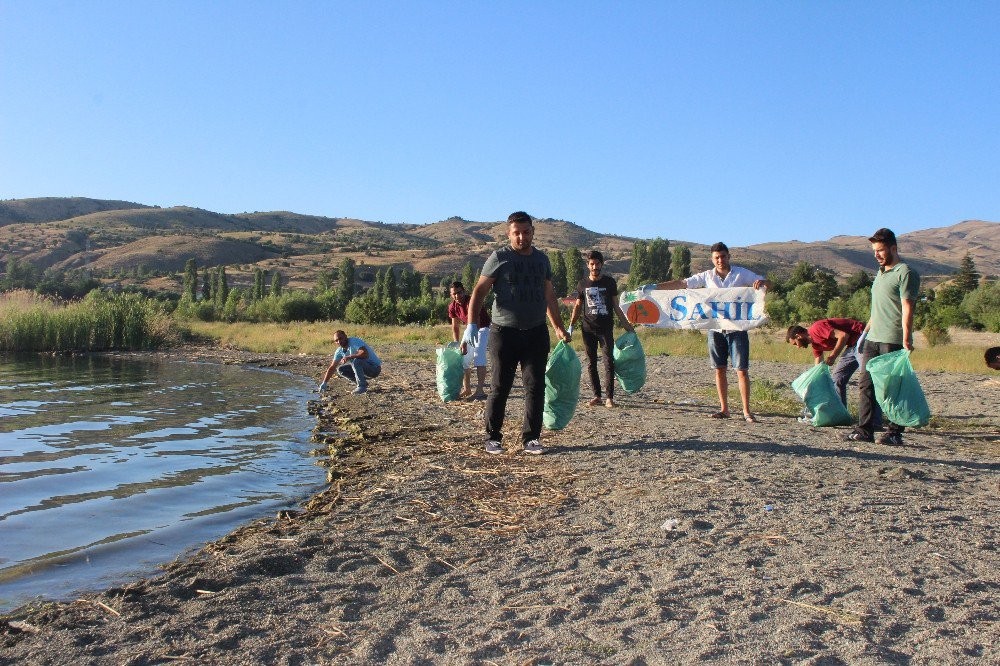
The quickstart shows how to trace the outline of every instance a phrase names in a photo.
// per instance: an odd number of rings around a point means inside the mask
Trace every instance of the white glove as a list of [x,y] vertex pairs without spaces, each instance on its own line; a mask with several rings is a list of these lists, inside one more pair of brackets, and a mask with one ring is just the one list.
[[326,383],[325,381],[320,384],[318,388],[318,392],[322,394],[322,393],[326,391],[327,387],[327,381]]
[[574,326],[570,325],[566,330],[567,334],[567,336],[571,338],[573,333]]
[[466,328],[462,340],[463,344],[476,346],[478,345],[479,331],[479,325],[474,323],[469,323]]
[[657,289],[659,283],[652,283],[643,285],[640,289],[644,295],[648,294],[653,291]]

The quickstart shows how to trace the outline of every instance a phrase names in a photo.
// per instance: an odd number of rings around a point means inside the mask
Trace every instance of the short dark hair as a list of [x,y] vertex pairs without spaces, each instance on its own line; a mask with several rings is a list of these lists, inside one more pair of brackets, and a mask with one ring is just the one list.
[[729,253],[729,249],[725,244],[721,242],[717,242],[711,246],[710,250],[712,253],[716,252],[720,252]]
[[334,334],[334,339],[338,338],[338,337],[342,336],[346,338],[348,337],[345,331],[341,330],[336,330]]
[[525,223],[533,226],[533,220],[525,211],[518,211],[509,215],[507,222],[508,226],[517,223]]
[[460,281],[453,281],[450,286],[450,288],[461,290],[465,289],[462,282]]
[[997,363],[1000,359],[1000,346],[992,347],[986,350],[984,357],[987,364],[992,364]]
[[799,325],[792,325],[787,329],[786,336],[786,342],[790,341],[797,338],[801,334],[806,334],[809,332],[805,328]]
[[604,263],[604,259],[603,255],[600,251],[596,250],[592,250],[588,256],[588,261],[591,260],[597,261],[603,264]]
[[872,243],[882,243],[888,246],[896,246],[897,242],[896,237],[893,231],[887,228],[879,228],[868,240]]

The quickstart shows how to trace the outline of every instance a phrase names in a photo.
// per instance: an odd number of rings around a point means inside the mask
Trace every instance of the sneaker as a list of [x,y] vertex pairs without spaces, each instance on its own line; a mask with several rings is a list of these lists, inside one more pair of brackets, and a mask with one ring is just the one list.
[[854,431],[845,436],[845,441],[858,442],[862,442],[871,443],[875,440],[870,436],[858,431]]
[[352,391],[353,394],[363,394],[367,391],[367,387],[361,387],[359,386]]
[[797,418],[797,422],[801,424],[813,425],[812,424],[812,417],[801,416]]
[[542,454],[543,448],[538,439],[527,442],[524,446],[525,453],[531,454],[538,455]]
[[495,440],[487,440],[485,448],[486,452],[492,454],[499,454],[503,452],[503,449],[500,442]]
[[881,445],[892,446],[903,446],[903,438],[901,433],[894,431],[887,431],[878,438],[877,443]]

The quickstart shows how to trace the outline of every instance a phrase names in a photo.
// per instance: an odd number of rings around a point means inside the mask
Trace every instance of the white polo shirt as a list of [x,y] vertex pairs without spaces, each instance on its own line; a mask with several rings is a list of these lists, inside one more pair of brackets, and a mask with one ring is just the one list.
[[724,279],[716,272],[714,268],[688,277],[685,282],[688,289],[707,287],[716,288],[747,287],[752,287],[755,281],[766,279],[743,266],[731,265],[729,272]]

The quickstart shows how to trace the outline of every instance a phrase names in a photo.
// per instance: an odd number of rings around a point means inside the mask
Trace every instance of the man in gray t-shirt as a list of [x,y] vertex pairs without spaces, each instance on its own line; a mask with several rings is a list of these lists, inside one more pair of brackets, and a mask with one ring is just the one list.
[[[531,246],[534,230],[532,218],[521,211],[509,215],[506,232],[512,246],[494,252],[487,260],[469,303],[469,312],[476,312],[481,308],[490,289],[494,289],[495,295],[488,347],[492,370],[490,392],[487,399],[485,416],[487,436],[486,450],[490,453],[501,453],[502,430],[507,400],[512,387],[517,367],[521,367],[525,396],[525,411],[522,436],[525,452],[533,454],[543,453],[539,442],[544,405],[545,371],[549,350],[549,335],[545,320],[548,316],[560,340],[568,341],[551,281],[552,274],[547,255]],[[470,322],[465,336],[476,336],[479,328]]]

